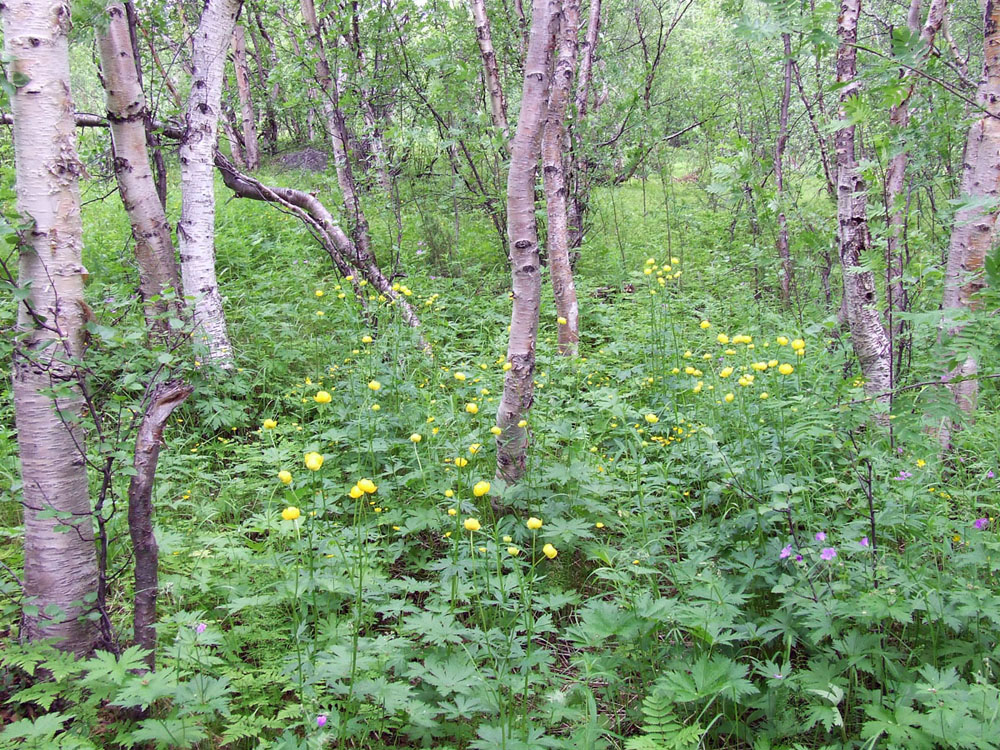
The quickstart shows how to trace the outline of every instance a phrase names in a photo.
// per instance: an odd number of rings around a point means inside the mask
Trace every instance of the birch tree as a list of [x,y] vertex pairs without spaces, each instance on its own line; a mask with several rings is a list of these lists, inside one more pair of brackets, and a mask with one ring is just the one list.
[[510,484],[516,482],[525,472],[528,440],[526,421],[533,399],[536,343],[539,318],[541,278],[535,205],[535,184],[550,81],[550,64],[552,41],[551,25],[557,5],[550,0],[536,0],[532,5],[532,18],[525,61],[522,100],[517,126],[511,145],[511,159],[507,184],[509,250],[512,273],[513,308],[506,361],[508,365],[496,423],[502,432],[497,437],[497,477]]
[[486,87],[489,97],[493,124],[502,136],[505,148],[509,148],[509,129],[507,117],[507,107],[500,79],[496,56],[493,46],[489,19],[486,11],[485,0],[472,0],[471,5],[475,24],[476,36],[483,63],[483,68]]
[[870,249],[870,237],[867,222],[865,188],[855,154],[855,126],[849,122],[846,111],[849,100],[857,94],[860,84],[857,76],[857,29],[862,0],[842,0],[838,26],[839,46],[836,61],[836,79],[840,90],[839,125],[836,135],[838,243],[843,275],[845,309],[855,354],[859,361],[864,379],[866,394],[882,396],[892,389],[891,349],[888,336],[876,306],[877,302],[874,273],[862,267],[862,256]]
[[13,372],[13,390],[24,504],[24,583],[23,635],[30,640],[56,638],[58,647],[81,655],[93,651],[98,639],[97,623],[86,615],[96,597],[98,577],[81,414],[83,405],[74,362],[82,356],[86,306],[83,295],[82,237],[79,180],[85,169],[77,156],[67,38],[71,25],[69,4],[63,0],[23,0],[1,4],[7,72],[16,88],[11,98],[18,210],[31,227],[23,232],[19,261],[19,286],[27,295],[19,300]]
[[150,331],[167,332],[168,327],[163,315],[167,310],[167,303],[159,298],[167,288],[178,289],[179,281],[170,230],[156,187],[148,156],[146,126],[149,115],[138,74],[125,7],[121,2],[108,5],[108,26],[99,32],[98,41],[101,63],[101,79],[105,90],[107,111],[111,134],[115,173],[120,194],[131,224],[140,279],[140,294],[143,300],[147,325]]
[[211,359],[225,367],[231,366],[232,355],[227,326],[215,269],[215,235],[214,152],[221,113],[221,94],[226,53],[242,0],[208,0],[193,40],[192,80],[185,118],[185,133],[179,148],[182,195],[181,219],[177,230],[183,284],[186,295],[195,297],[194,316],[198,331],[207,345]]
[[232,35],[232,45],[234,68],[241,117],[240,121],[244,147],[244,154],[247,168],[252,171],[257,170],[260,165],[260,159],[255,117],[251,93],[245,33],[242,24],[235,24]]

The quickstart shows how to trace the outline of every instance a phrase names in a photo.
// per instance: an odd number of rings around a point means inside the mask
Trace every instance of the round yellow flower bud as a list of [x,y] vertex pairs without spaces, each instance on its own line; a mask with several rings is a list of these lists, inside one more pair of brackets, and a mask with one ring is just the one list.
[[734,372],[733,367],[728,366],[719,371],[719,377],[726,378],[730,376]]
[[373,380],[368,383],[368,388],[373,391],[376,391],[380,390],[381,386],[380,382],[376,380]]
[[307,468],[313,471],[317,471],[321,468],[324,459],[322,455],[316,452],[311,452],[306,455],[304,461]]
[[791,342],[791,347],[796,350],[804,349],[805,345],[804,340],[800,339],[796,339]]
[[409,438],[409,440],[415,444],[420,442],[422,440],[422,436],[417,433],[413,433]]
[[779,373],[783,375],[789,375],[794,372],[794,368],[791,364],[783,363],[778,368]]
[[491,427],[490,431],[493,435],[498,436],[502,434],[502,429],[498,426],[495,426]]
[[320,289],[316,289],[318,290],[315,290],[315,295],[316,297],[320,297],[324,296],[324,291]]
[[377,487],[372,480],[367,478],[362,478],[357,484],[358,487],[368,494],[372,494],[376,492]]
[[509,362],[504,362],[502,369],[504,372],[508,371],[512,368],[512,364]]
[[332,399],[331,394],[324,390],[320,390],[315,394],[314,399],[317,403],[324,404],[330,403]]
[[457,371],[456,371],[453,376],[455,380],[461,381],[465,381],[466,380],[466,376],[463,372]]
[[283,470],[278,472],[278,478],[283,484],[288,485],[292,482],[292,475],[288,470]]
[[444,494],[448,498],[452,498],[454,495],[454,491],[451,489],[447,489]]
[[650,424],[654,424],[658,423],[659,419],[657,415],[653,413],[647,413],[644,418],[646,422]]
[[712,326],[711,325],[710,321],[706,320],[702,320],[700,324],[700,328],[704,330],[709,328]]
[[784,346],[788,344],[789,343],[789,339],[787,337],[783,336],[779,336],[776,338],[776,342],[780,345],[778,346]]
[[480,530],[481,525],[478,519],[474,518],[468,518],[464,521],[463,525],[465,529],[470,532],[474,532]]
[[557,323],[560,325],[567,325],[568,323],[567,319],[565,317],[559,316],[557,319]]
[[731,403],[735,398],[735,396],[731,391],[724,396],[724,399],[726,403]]
[[370,344],[373,342],[373,338],[369,335],[366,335],[361,338],[362,343],[366,344]]
[[284,509],[281,514],[283,519],[287,521],[293,521],[299,518],[301,514],[298,508],[293,506],[289,506]]
[[512,556],[518,556],[520,553],[520,549],[515,546],[509,546],[507,549],[508,553]]
[[527,427],[528,423],[527,420],[521,419],[517,424],[518,428],[523,428]]
[[549,559],[554,559],[558,554],[557,550],[551,543],[547,543],[543,548],[542,553]]
[[489,482],[485,481],[480,481],[475,484],[473,488],[473,493],[475,497],[482,497],[490,492],[491,486]]
[[353,499],[358,499],[364,495],[364,491],[356,484],[351,488],[349,492],[349,496]]
[[717,335],[717,340],[720,344],[725,345],[729,343],[729,338],[725,333],[721,333]]
[[457,510],[454,508],[449,508],[447,511],[448,515],[453,517],[457,515]]
[[264,420],[262,425],[264,429],[271,430],[269,429],[274,429],[278,426],[276,420],[268,418]]
[[478,405],[472,402],[466,404],[465,409],[466,412],[472,415],[476,415],[478,413],[479,409]]
[[527,528],[531,530],[537,530],[541,528],[543,524],[540,518],[534,517],[530,517],[526,522]]

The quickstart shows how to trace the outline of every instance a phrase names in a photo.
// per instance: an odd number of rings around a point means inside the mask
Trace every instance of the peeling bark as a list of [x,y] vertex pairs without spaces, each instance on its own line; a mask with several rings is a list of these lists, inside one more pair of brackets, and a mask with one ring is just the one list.
[[862,0],[842,0],[838,28],[839,46],[836,62],[837,83],[840,87],[839,128],[836,132],[838,226],[839,251],[843,276],[845,306],[854,352],[860,363],[865,383],[865,392],[870,396],[878,396],[879,401],[888,401],[892,385],[892,367],[890,342],[878,312],[874,274],[861,268],[861,257],[871,247],[867,221],[865,188],[855,156],[855,127],[847,122],[846,107],[848,100],[857,94],[860,84],[856,76],[856,49],[858,20]]
[[[74,360],[82,356],[86,307],[84,303],[79,178],[86,171],[77,156],[67,37],[71,24],[69,4],[63,0],[25,0],[1,5],[8,76],[23,75],[29,82],[12,89],[13,135],[18,211],[33,224],[24,234],[19,257],[19,286],[30,287],[30,295],[19,303],[16,328],[20,337],[14,349],[13,393],[24,502],[24,598],[22,635],[29,640],[54,638],[58,648],[83,655],[95,649],[99,630],[90,615],[97,594],[98,576],[82,425],[78,421],[83,407]],[[67,386],[66,394],[54,400],[46,391]],[[45,517],[54,509],[60,517]]]
[[493,124],[502,135],[505,148],[509,150],[509,129],[506,103],[500,79],[496,56],[493,46],[490,24],[486,9],[485,0],[472,0],[471,4],[475,26],[477,42],[479,46],[483,63],[484,75],[487,90],[490,102]]
[[143,300],[147,326],[151,332],[166,336],[170,329],[164,315],[170,308],[167,302],[159,298],[168,287],[179,291],[179,279],[170,230],[150,166],[147,148],[147,125],[149,114],[140,82],[125,8],[120,2],[108,5],[109,24],[98,36],[101,64],[101,76],[106,96],[106,104],[111,133],[115,173],[120,194],[132,228],[140,279],[140,294]]
[[250,87],[249,70],[247,59],[245,32],[241,24],[236,24],[233,30],[231,47],[233,52],[234,69],[241,116],[240,120],[246,165],[250,171],[256,171],[260,165],[260,159],[255,117]]
[[577,40],[579,24],[579,0],[562,0],[558,53],[550,88],[547,117],[544,127],[541,146],[544,184],[548,222],[547,232],[550,275],[557,313],[560,319],[557,324],[559,354],[576,356],[579,338],[579,310],[569,253],[569,235],[567,205],[567,189],[565,177],[563,148],[566,134],[564,123],[566,118],[577,51]]
[[194,297],[193,310],[198,333],[207,345],[211,359],[224,368],[232,367],[232,352],[215,267],[215,210],[213,158],[221,109],[221,93],[226,51],[242,0],[208,0],[193,40],[192,81],[185,119],[186,133],[180,145],[182,200],[181,218],[177,230],[183,284],[186,296]]
[[511,146],[511,159],[507,185],[508,227],[512,273],[513,308],[506,361],[510,366],[505,376],[504,387],[497,418],[501,433],[497,438],[497,477],[509,484],[517,482],[526,471],[528,431],[521,423],[527,416],[533,401],[536,339],[539,317],[541,277],[535,208],[535,184],[541,137],[550,80],[550,63],[553,40],[552,23],[557,6],[554,0],[535,0],[532,6],[532,19],[526,56],[521,108],[516,131]]
[[133,630],[135,643],[150,652],[145,659],[150,670],[155,669],[156,630],[156,602],[158,591],[158,549],[153,528],[152,492],[164,427],[170,415],[193,391],[192,387],[177,381],[156,385],[151,395],[150,403],[140,424],[136,438],[133,465],[135,472],[130,481],[128,493],[128,521],[134,556],[134,617]]

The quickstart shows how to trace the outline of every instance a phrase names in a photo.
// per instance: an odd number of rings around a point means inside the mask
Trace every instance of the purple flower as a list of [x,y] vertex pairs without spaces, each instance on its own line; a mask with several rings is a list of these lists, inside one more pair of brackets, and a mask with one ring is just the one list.
[[202,622],[195,625],[195,630],[197,634],[202,634],[207,628],[207,624]]
[[784,675],[780,673],[773,673],[772,678],[776,680],[780,680],[784,679]]
[[821,560],[827,561],[832,560],[837,554],[836,549],[832,547],[828,547],[822,549],[820,553]]
[[985,517],[976,520],[973,525],[976,530],[981,530],[987,527],[989,523],[989,519]]
[[985,476],[989,479],[993,479],[995,475],[993,471],[994,470],[989,470]]
[[822,532],[817,532],[815,535],[815,540],[819,542],[821,542],[825,541],[827,537],[826,533],[821,531]]
[[860,546],[863,547],[867,548],[869,545],[869,540],[867,536],[864,536],[859,542]]
[[904,481],[907,479],[912,477],[911,473],[900,469],[899,475],[892,478],[896,481]]
[[793,545],[789,544],[782,548],[779,554],[779,559],[785,559],[791,556],[792,550],[792,546]]
[[327,715],[323,714],[319,714],[316,718],[317,727],[321,728],[325,726],[327,722]]
[[800,562],[803,560],[803,556],[801,554],[797,554],[795,557],[796,562]]

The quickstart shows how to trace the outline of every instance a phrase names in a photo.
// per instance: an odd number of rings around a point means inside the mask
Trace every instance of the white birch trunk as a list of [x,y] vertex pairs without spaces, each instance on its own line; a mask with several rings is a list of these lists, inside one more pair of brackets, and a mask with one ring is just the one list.
[[[8,74],[26,76],[28,83],[15,89],[12,99],[17,205],[22,215],[34,223],[20,252],[19,285],[30,286],[30,296],[18,305],[17,329],[22,337],[14,350],[13,387],[24,502],[24,611],[22,635],[29,639],[57,638],[59,648],[84,655],[94,649],[99,634],[95,622],[85,616],[92,605],[83,602],[96,596],[98,578],[82,427],[75,423],[84,406],[71,360],[82,356],[85,319],[79,180],[85,169],[77,156],[73,104],[71,100],[67,34],[71,26],[69,3],[60,0],[25,0],[1,4]],[[70,394],[54,401],[45,390],[68,385]],[[66,518],[43,517],[54,508]],[[56,526],[70,527],[69,531],[56,531]]]
[[215,227],[214,154],[221,112],[221,92],[226,53],[242,0],[209,0],[193,38],[192,82],[185,120],[186,131],[179,150],[181,168],[182,210],[177,232],[185,294],[194,298],[194,316],[198,332],[208,346],[210,358],[223,367],[232,367],[232,352],[215,267]]
[[508,143],[510,138],[505,99],[500,79],[496,56],[493,46],[489,19],[486,11],[485,0],[472,0],[471,4],[475,25],[476,35],[482,58],[487,92],[489,97],[492,117],[494,125],[503,137],[505,148],[509,148]]
[[247,55],[245,33],[242,25],[238,24],[234,28],[232,36],[232,46],[234,62],[234,68],[241,115],[241,126],[245,151],[244,152],[247,168],[251,171],[257,170],[260,165],[260,159],[255,117],[251,93]]

